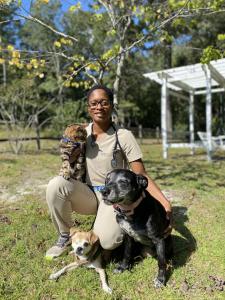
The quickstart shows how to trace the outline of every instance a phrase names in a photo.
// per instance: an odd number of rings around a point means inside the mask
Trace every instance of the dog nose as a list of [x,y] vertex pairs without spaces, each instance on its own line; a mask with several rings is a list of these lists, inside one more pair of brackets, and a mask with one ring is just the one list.
[[78,254],[82,252],[83,248],[82,247],[78,247],[76,251]]
[[109,193],[109,189],[106,187],[105,187],[100,191],[103,196],[107,196]]

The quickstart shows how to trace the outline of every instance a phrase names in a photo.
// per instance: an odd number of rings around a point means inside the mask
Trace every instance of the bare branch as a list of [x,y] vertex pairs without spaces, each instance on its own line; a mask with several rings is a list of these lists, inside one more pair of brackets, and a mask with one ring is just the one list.
[[163,21],[162,23],[158,25],[153,28],[151,33],[144,35],[139,39],[132,43],[131,45],[124,49],[121,49],[117,54],[110,58],[108,60],[105,64],[105,66],[108,66],[111,61],[112,61],[116,58],[120,56],[121,56],[122,53],[124,53],[128,52],[136,46],[147,40],[148,40],[148,38],[152,36],[152,32],[157,30],[163,27],[167,24],[171,22],[171,21],[179,16],[190,1],[191,0],[187,0],[183,6],[183,7],[179,9],[177,13],[176,13],[172,16]]
[[99,0],[99,4],[100,2],[105,8],[111,20],[112,26],[113,24],[113,28],[117,27],[116,26],[116,23],[115,16],[112,5],[109,3],[104,2],[106,1]]
[[[159,25],[154,27],[152,31],[154,30],[155,31],[163,27],[168,23],[169,23],[174,19],[178,17],[190,1],[191,0],[187,0],[183,7],[182,8],[178,10],[178,12],[169,18],[165,20],[160,24]],[[147,34],[138,40],[136,41],[123,51],[125,51],[126,52],[130,50],[136,46],[137,45],[148,39],[152,34],[153,33],[148,33],[150,34]]]
[[49,101],[48,102],[48,103],[41,108],[36,112],[36,115],[38,115],[45,111],[49,106],[51,104],[55,101],[55,98],[54,98]]
[[58,35],[62,36],[62,37],[70,39],[76,42],[78,42],[78,39],[77,39],[70,35],[68,35],[62,32],[55,29],[51,26],[45,23],[39,19],[30,15],[27,16],[23,15],[17,13],[16,15],[20,17],[34,22],[39,24],[53,32]]
[[18,19],[11,19],[13,20],[9,20],[1,21],[0,24],[2,24],[7,23],[21,21]]
[[86,71],[85,73],[87,76],[93,80],[94,84],[99,84],[99,80],[92,75],[88,72]]

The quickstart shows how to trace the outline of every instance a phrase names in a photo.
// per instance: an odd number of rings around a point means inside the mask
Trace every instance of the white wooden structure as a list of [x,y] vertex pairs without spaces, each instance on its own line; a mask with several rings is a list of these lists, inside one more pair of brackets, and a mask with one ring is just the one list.
[[[208,65],[200,64],[196,64],[163,70],[144,74],[145,77],[158,83],[161,85],[161,128],[163,151],[163,158],[168,158],[168,148],[175,147],[190,147],[192,155],[194,153],[194,149],[199,146],[194,140],[194,107],[195,95],[206,94],[206,122],[207,144],[207,159],[210,161],[212,157],[212,133],[211,129],[212,125],[212,93],[220,93],[225,91],[225,59],[219,59],[221,60],[211,61]],[[181,144],[168,142],[167,132],[166,112],[167,100],[169,95],[185,100],[189,101],[189,123],[190,139],[189,143]]]

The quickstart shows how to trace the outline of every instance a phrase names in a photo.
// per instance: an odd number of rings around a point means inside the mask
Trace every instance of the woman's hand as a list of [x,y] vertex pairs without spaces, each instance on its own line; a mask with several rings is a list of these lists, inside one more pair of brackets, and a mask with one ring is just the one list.
[[171,234],[173,228],[172,223],[172,213],[171,211],[167,211],[166,213],[166,217],[169,221],[169,225],[168,226],[164,232],[164,238],[165,238]]

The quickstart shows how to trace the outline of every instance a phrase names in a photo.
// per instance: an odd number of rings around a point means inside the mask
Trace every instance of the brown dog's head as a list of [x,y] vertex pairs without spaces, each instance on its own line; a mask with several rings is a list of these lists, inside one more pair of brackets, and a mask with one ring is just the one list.
[[92,231],[93,230],[87,232],[81,231],[75,228],[71,228],[70,230],[70,234],[72,242],[73,252],[78,256],[86,257],[89,253],[93,247],[99,240],[98,236]]

